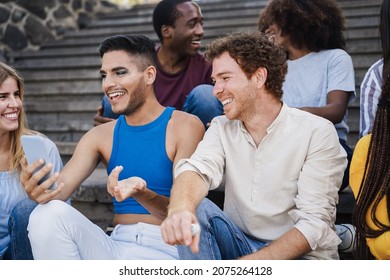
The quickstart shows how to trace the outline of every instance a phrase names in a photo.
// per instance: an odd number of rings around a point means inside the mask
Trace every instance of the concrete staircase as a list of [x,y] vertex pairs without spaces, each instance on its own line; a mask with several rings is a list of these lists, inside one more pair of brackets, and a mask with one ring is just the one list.
[[[15,54],[13,65],[21,72],[25,79],[26,89],[25,103],[30,127],[45,134],[57,143],[65,163],[73,152],[75,145],[82,135],[93,126],[93,118],[103,94],[99,77],[100,59],[97,51],[99,43],[108,36],[115,34],[136,33],[145,35],[158,42],[152,27],[152,12],[154,5],[141,5],[128,10],[102,16],[83,30],[67,33],[62,40],[46,43],[38,52],[28,52]],[[352,56],[355,68],[357,94],[364,74],[371,64],[380,57],[379,30],[378,32],[380,0],[365,1],[361,0],[339,0],[347,18],[347,50]],[[230,32],[256,30],[259,12],[266,5],[266,0],[199,0],[198,2],[202,9],[205,18],[204,22],[205,36],[202,43],[204,47],[214,38]],[[73,196],[73,204],[90,218],[104,227],[109,223],[112,214],[111,201],[105,190],[105,170],[99,167]],[[349,107],[349,124],[351,129],[348,141],[351,146],[355,145],[358,138],[359,122],[359,98]]]

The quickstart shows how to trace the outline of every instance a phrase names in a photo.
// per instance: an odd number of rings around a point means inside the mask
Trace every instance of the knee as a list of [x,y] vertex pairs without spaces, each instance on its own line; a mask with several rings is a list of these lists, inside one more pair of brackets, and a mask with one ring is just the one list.
[[221,211],[221,209],[211,201],[209,199],[205,198],[201,201],[201,202],[196,209],[196,216],[200,223],[207,221],[209,218],[211,216],[220,211]]
[[10,221],[11,221],[18,224],[22,223],[27,224],[30,215],[33,210],[37,205],[37,203],[28,198],[26,198],[16,204],[12,211],[10,215]]
[[187,98],[190,102],[195,103],[201,103],[205,105],[209,104],[210,101],[214,101],[218,99],[213,95],[213,86],[205,84],[201,84],[203,85],[199,85],[192,89]]
[[61,218],[65,212],[68,207],[71,207],[67,203],[57,200],[53,200],[44,204],[37,205],[30,215],[28,227],[29,233],[33,233],[37,231],[42,231],[39,229],[44,229],[43,232],[50,232],[50,230]]

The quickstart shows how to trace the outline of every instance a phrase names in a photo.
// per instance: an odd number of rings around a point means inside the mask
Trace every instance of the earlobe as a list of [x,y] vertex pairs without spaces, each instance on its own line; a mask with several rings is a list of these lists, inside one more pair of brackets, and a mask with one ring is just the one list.
[[267,76],[267,70],[264,68],[259,68],[256,74],[257,80],[258,83],[262,85],[263,84],[265,83]]
[[155,80],[156,76],[156,68],[152,66],[149,66],[145,71],[145,75],[147,83],[148,84],[153,84]]
[[170,38],[172,36],[171,33],[171,27],[167,25],[163,25],[161,28],[161,31],[163,38]]

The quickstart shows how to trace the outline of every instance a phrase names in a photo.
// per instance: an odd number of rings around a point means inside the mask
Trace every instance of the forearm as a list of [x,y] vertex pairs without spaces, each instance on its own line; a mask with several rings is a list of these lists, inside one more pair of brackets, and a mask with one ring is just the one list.
[[278,239],[274,241],[269,245],[261,249],[256,252],[242,257],[241,260],[290,260],[297,259],[301,257],[307,253],[311,251],[310,245],[304,236],[300,231],[295,228],[293,228],[285,234]]
[[319,107],[304,107],[298,108],[302,110],[327,119],[333,123],[334,124],[338,123],[342,121],[344,116],[344,113],[343,113],[332,105],[325,105],[327,106]]
[[200,202],[207,194],[207,187],[205,183],[201,177],[196,173],[192,171],[185,171],[176,178],[172,188],[170,201],[169,208],[169,213],[181,211],[185,210],[190,211],[194,213],[197,206]]
[[136,201],[138,202],[154,216],[161,220],[165,219],[167,215],[167,211],[169,202],[169,198],[165,196],[161,195],[160,195],[149,189],[145,189],[145,190],[133,196]]

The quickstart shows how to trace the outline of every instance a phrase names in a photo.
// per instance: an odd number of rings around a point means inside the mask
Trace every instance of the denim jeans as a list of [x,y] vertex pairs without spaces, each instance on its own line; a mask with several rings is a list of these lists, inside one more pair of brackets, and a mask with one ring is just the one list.
[[212,202],[206,198],[199,204],[196,211],[196,215],[201,228],[199,247],[199,254],[193,254],[188,246],[178,246],[179,258],[187,260],[191,259],[200,260],[204,260],[211,259],[216,260],[227,259],[235,259],[254,252],[269,244],[266,242],[252,238],[241,231],[227,216],[221,209]]
[[187,112],[194,115],[197,115],[207,129],[207,123],[210,123],[214,117],[219,116],[223,114],[223,108],[222,104],[213,94],[213,86],[204,84],[205,85],[200,85],[194,88],[187,97],[184,105],[183,106],[183,111]]
[[349,173],[351,161],[352,160],[353,150],[350,148],[345,140],[339,139],[339,141],[341,145],[345,150],[347,154],[347,158],[348,162],[346,169],[344,172],[344,174],[341,186],[339,192],[343,191],[348,185],[349,187]]
[[33,258],[30,242],[28,236],[27,228],[30,214],[35,207],[36,207],[37,203],[27,198],[18,203],[14,208],[11,213],[8,224],[11,241],[8,249],[5,254],[4,258],[14,260],[32,260]]
[[[207,124],[215,117],[223,114],[223,107],[221,103],[213,94],[213,86],[204,84],[196,87],[189,93],[183,106],[182,110],[191,114],[198,116],[199,118],[207,129]],[[103,108],[103,116],[116,119],[120,116],[113,112],[110,103],[105,95],[102,100],[101,104]]]

